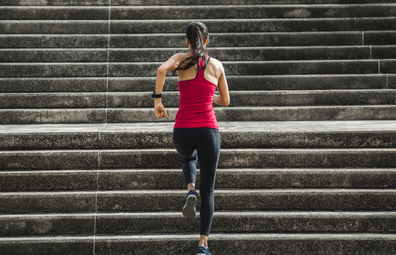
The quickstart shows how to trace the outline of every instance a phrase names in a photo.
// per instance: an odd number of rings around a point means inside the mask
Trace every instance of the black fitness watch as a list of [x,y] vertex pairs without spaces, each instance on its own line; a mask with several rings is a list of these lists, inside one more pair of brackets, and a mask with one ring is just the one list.
[[161,98],[162,96],[162,94],[155,94],[155,90],[152,95],[153,98]]

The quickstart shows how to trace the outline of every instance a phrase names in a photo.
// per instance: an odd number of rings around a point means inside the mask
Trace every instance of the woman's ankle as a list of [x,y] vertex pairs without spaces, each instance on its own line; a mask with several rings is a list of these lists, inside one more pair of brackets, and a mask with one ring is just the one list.
[[201,245],[205,247],[206,249],[208,246],[208,236],[204,235],[201,235],[200,238],[199,245]]
[[187,186],[188,192],[189,192],[193,189],[195,189],[195,184],[193,183],[189,183]]

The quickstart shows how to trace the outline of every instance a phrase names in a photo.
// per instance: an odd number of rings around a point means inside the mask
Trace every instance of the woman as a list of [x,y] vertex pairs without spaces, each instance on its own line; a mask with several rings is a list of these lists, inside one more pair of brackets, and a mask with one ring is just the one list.
[[[200,193],[201,199],[200,222],[200,241],[197,251],[198,255],[210,254],[208,246],[208,240],[214,209],[214,185],[217,166],[220,150],[220,143],[219,130],[212,102],[219,105],[228,106],[230,101],[227,83],[224,70],[221,62],[207,55],[206,46],[209,42],[208,30],[203,23],[193,21],[186,28],[186,43],[191,53],[177,53],[159,67],[157,74],[156,86],[153,96],[155,100],[155,113],[157,118],[169,117],[161,101],[161,96],[166,74],[173,70],[178,77],[178,84],[180,95],[180,104],[175,120],[173,135],[173,141],[177,150],[182,157],[182,169],[188,192],[182,212],[185,217],[194,218],[196,214],[196,205],[198,196],[195,190],[196,166],[198,158],[200,166]],[[214,94],[217,86],[220,95]]]

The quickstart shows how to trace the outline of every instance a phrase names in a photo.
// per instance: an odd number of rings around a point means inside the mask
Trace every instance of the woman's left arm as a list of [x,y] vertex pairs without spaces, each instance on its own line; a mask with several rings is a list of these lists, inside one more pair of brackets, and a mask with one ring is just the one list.
[[[166,74],[172,70],[176,69],[178,63],[179,57],[180,59],[179,54],[177,54],[173,56],[159,67],[157,71],[156,85],[155,88],[155,94],[162,94],[164,84],[165,80]],[[168,116],[162,102],[161,98],[155,98],[154,102],[155,114],[157,118],[161,118],[168,117]]]

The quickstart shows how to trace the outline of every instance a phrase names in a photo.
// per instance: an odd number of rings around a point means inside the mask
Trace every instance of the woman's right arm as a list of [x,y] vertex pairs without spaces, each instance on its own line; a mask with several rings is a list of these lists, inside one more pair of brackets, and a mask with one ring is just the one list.
[[223,65],[219,62],[220,64],[221,75],[219,79],[217,88],[218,90],[220,95],[214,95],[213,100],[214,103],[218,105],[226,106],[227,107],[230,103],[230,99],[227,81],[225,75],[225,73]]
[[[176,68],[180,57],[177,53],[176,55],[173,56],[159,67],[157,71],[157,75],[155,89],[155,94],[162,94],[164,84],[166,75],[167,73]],[[157,118],[161,118],[168,117],[168,115],[162,103],[162,99],[160,98],[155,98],[154,102],[154,106],[155,112]]]

